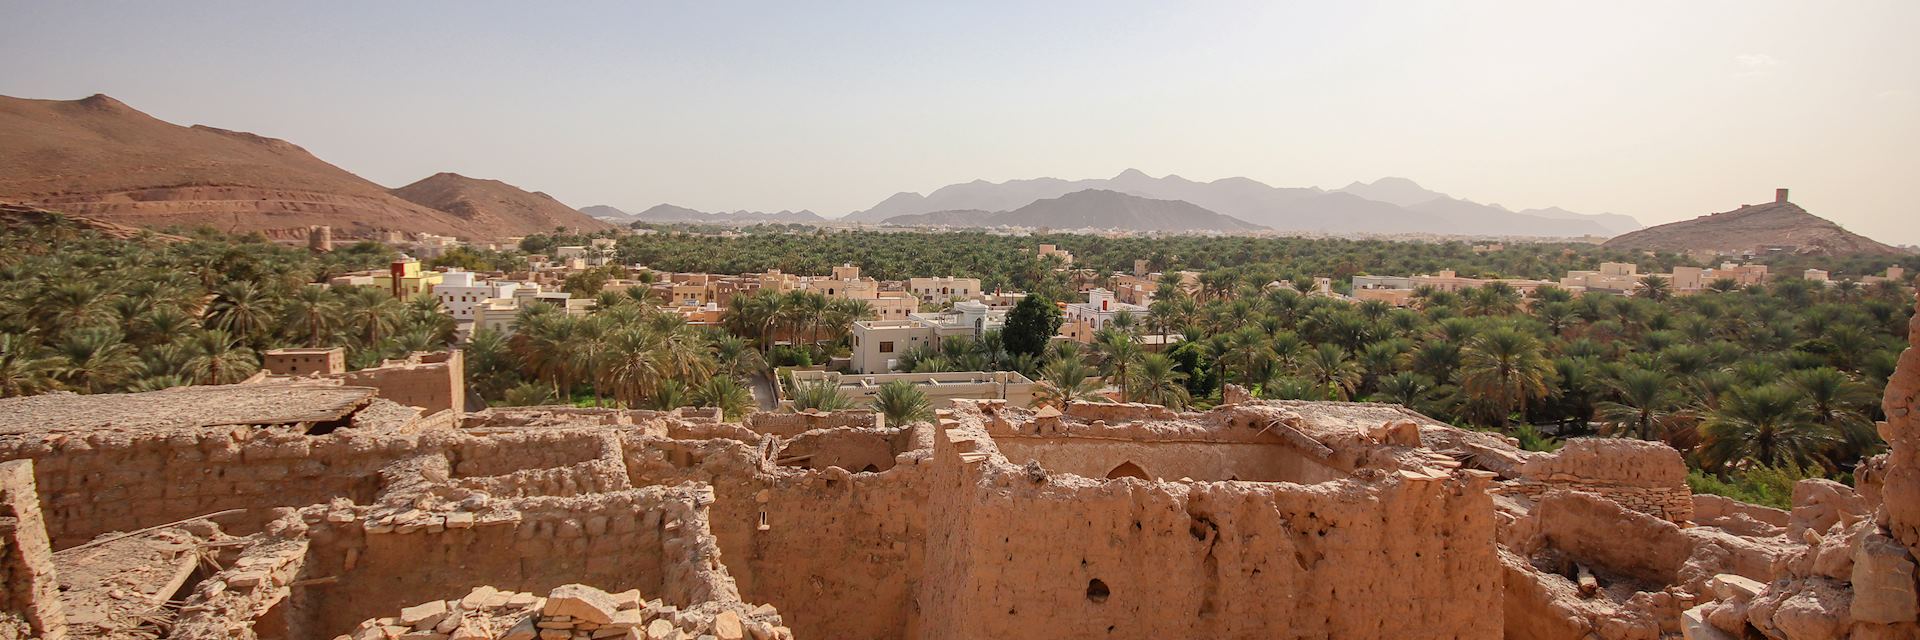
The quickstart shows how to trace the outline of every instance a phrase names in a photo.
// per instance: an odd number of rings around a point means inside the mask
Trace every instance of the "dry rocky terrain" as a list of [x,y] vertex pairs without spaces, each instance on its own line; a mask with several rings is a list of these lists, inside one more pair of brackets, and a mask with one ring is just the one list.
[[1697,251],[1713,251],[1731,253],[1770,247],[1786,247],[1796,253],[1831,255],[1854,254],[1901,254],[1901,250],[1849,231],[1790,202],[1777,201],[1743,206],[1734,210],[1647,228],[1617,236],[1604,243],[1606,247],[1680,252]]
[[451,211],[420,205],[389,193],[387,189],[321,160],[300,147],[283,140],[200,125],[185,127],[162,121],[110,97],[97,95],[78,100],[37,100],[0,96],[0,200],[34,205],[109,222],[147,228],[209,226],[228,232],[260,232],[279,239],[302,238],[310,225],[330,225],[340,237],[371,237],[378,231],[422,232],[477,239],[493,239],[551,230],[556,226],[601,228],[600,223],[576,212],[493,210],[483,206]]

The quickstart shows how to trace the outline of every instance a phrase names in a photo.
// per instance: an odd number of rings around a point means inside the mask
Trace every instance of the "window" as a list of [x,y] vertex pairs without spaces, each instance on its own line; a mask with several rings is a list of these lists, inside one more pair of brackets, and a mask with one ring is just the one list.
[[879,343],[879,351],[882,353],[894,353],[894,343],[891,341],[883,341]]

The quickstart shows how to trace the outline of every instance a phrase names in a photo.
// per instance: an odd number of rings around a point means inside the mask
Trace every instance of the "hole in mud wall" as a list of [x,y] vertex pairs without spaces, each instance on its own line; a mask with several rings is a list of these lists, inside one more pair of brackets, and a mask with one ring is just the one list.
[[1110,596],[1110,590],[1105,582],[1097,578],[1089,581],[1086,593],[1089,600],[1095,604],[1104,603]]
[[[1188,478],[1199,481],[1220,481],[1285,482],[1312,484],[1346,478],[1347,474],[1314,460],[1284,444],[1163,441],[1144,440],[1128,441],[1065,437],[1037,437],[1018,435],[996,435],[995,444],[1009,460],[1034,460],[1049,472],[1074,474],[1089,478],[1113,478],[1126,477],[1171,479]],[[1137,472],[1121,473],[1126,466]]]
[[351,425],[351,417],[344,417],[336,420],[317,422],[313,423],[306,429],[305,434],[311,436],[318,436],[330,434],[341,428]]
[[870,430],[834,430],[803,433],[789,441],[780,453],[778,460],[782,466],[819,470],[837,466],[843,469],[871,472],[882,472],[894,467],[896,450],[888,433]]

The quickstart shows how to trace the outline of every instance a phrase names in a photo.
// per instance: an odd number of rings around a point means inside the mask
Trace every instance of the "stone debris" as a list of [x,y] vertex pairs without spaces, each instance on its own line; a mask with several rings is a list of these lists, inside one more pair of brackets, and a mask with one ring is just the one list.
[[476,587],[466,597],[449,601],[431,601],[403,609],[397,616],[367,620],[334,640],[630,640],[660,638],[693,640],[707,635],[724,640],[745,640],[748,629],[754,629],[756,640],[792,640],[792,632],[787,627],[765,621],[779,619],[771,606],[762,605],[748,610],[745,615],[733,609],[703,607],[684,611],[658,600],[644,600],[637,589],[611,594],[590,585],[568,584],[548,591],[545,595],[501,590],[491,586]]

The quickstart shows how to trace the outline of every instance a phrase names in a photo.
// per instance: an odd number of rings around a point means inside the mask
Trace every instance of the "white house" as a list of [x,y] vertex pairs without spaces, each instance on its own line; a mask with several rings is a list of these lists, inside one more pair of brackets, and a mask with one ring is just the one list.
[[1118,302],[1112,292],[1103,288],[1097,288],[1088,292],[1088,301],[1084,303],[1070,303],[1065,306],[1065,321],[1070,322],[1082,322],[1094,332],[1105,329],[1119,313],[1126,312],[1134,316],[1137,321],[1144,321],[1148,307]]
[[457,270],[445,272],[440,284],[433,286],[433,292],[447,312],[459,323],[474,320],[474,310],[489,299],[500,298],[512,298],[520,285],[514,282],[481,280],[472,272]]

